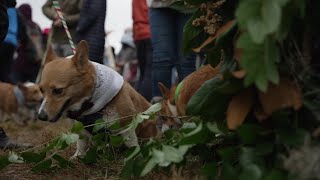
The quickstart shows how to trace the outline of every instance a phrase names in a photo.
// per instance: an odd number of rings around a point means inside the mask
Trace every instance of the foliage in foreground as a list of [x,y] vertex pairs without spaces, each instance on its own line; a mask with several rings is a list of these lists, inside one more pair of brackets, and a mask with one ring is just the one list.
[[[197,173],[210,179],[305,179],[320,178],[319,161],[320,148],[317,138],[319,134],[319,77],[315,72],[318,68],[313,60],[317,57],[313,52],[313,45],[319,33],[318,22],[313,21],[320,3],[315,1],[285,0],[186,0],[175,3],[172,8],[193,14],[184,29],[184,53],[201,52],[205,57],[207,62],[214,67],[219,66],[222,75],[206,81],[189,102],[187,110],[192,117],[179,129],[173,129],[165,132],[163,136],[145,141],[142,145],[128,150],[124,153],[125,163],[120,176],[124,178],[144,176],[154,170],[161,170],[169,173],[172,166],[184,169],[190,157],[196,157],[202,166],[193,168]],[[36,164],[32,170],[36,172],[59,167],[73,166],[69,161],[59,156],[59,152],[63,150],[80,138],[78,134],[84,127],[81,123],[75,123],[70,133],[63,134],[41,150],[36,152],[11,153],[8,157],[0,157],[0,169],[11,163],[19,163],[26,162]],[[122,145],[123,140],[118,134],[136,126],[150,117],[155,117],[160,105],[153,105],[151,109],[134,116],[133,121],[128,127],[120,128],[116,120],[113,124],[106,124],[99,121],[94,126],[94,131],[98,133],[92,138],[96,145],[91,147],[86,156],[80,159],[84,163],[92,163],[99,162],[112,163],[115,157],[114,150]],[[106,126],[113,134],[98,131]]]

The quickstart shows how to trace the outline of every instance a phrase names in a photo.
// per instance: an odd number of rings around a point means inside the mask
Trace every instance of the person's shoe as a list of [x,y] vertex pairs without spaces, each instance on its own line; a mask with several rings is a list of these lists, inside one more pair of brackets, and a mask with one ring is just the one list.
[[3,129],[4,128],[0,128],[0,149],[10,149],[25,148],[29,148],[33,147],[33,145],[28,143],[18,143],[14,141],[10,140],[10,138],[8,137]]

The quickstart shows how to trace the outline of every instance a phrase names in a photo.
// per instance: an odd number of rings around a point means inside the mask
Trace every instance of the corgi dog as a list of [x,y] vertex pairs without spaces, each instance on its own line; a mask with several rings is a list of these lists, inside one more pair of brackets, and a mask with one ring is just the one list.
[[160,90],[163,98],[162,103],[162,108],[160,112],[163,117],[163,123],[161,131],[163,132],[173,127],[177,127],[181,126],[181,120],[175,117],[181,117],[186,116],[186,108],[188,103],[190,99],[201,86],[204,82],[216,76],[220,73],[220,68],[218,65],[215,69],[210,65],[205,65],[187,76],[183,81],[178,84],[174,84],[170,89],[168,88],[160,82],[157,84]]
[[[77,120],[86,125],[94,123],[98,119],[102,119],[109,122],[119,118],[124,117],[147,110],[152,105],[146,100],[128,84],[118,72],[104,65],[93,62],[88,59],[88,46],[86,41],[81,41],[77,46],[75,55],[71,57],[58,57],[49,45],[44,67],[41,76],[40,87],[44,95],[44,98],[38,113],[38,118],[44,121],[55,122],[64,117]],[[121,134],[124,138],[126,147],[138,146],[138,137],[145,138],[157,136],[158,132],[155,121],[146,121],[140,124],[136,130],[130,130]],[[85,154],[88,149],[91,135],[90,129],[87,129],[82,132],[85,138],[81,139],[77,142],[77,150],[73,157],[81,156]],[[132,116],[120,120],[120,126],[126,126],[132,120]]]
[[26,125],[29,120],[36,120],[37,116],[37,109],[41,103],[43,96],[38,85],[34,83],[29,82],[23,83],[19,83],[16,85],[11,84],[2,82],[0,82],[0,115],[1,121],[5,121],[11,119],[19,125]]

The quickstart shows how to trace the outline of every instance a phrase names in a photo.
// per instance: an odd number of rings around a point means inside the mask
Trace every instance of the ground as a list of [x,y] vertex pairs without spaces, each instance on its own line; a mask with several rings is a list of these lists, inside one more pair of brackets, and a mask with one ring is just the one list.
[[[116,175],[120,169],[121,164],[113,164],[113,167],[102,167],[96,164],[90,165],[86,165],[76,162],[74,168],[69,168],[52,172],[34,173],[30,171],[33,165],[25,164],[14,164],[10,165],[0,172],[0,180],[12,180],[37,179],[65,179],[105,179],[106,176],[109,179],[119,179]],[[29,123],[26,127],[22,127],[17,125],[13,122],[0,123],[0,126],[4,128],[10,138],[19,142],[26,142],[34,144],[36,146],[44,143],[56,137],[63,132],[67,132],[70,128],[70,124],[66,120],[62,120],[56,123],[51,123],[38,121]],[[64,157],[71,157],[75,151],[75,147],[73,146],[65,151]],[[2,152],[1,150],[0,154],[7,154],[8,151]]]
[[[92,180],[107,179],[119,179],[119,173],[123,165],[123,160],[117,160],[107,165],[95,164],[85,165],[77,161],[74,167],[52,171],[48,171],[39,173],[34,173],[30,171],[33,166],[29,164],[11,164],[0,172],[0,180],[10,180],[49,179],[60,180],[88,179]],[[27,126],[23,127],[17,125],[13,122],[0,123],[0,127],[4,128],[10,138],[19,142],[25,142],[34,144],[35,146],[40,145],[56,137],[60,134],[69,130],[71,126],[67,120],[61,120],[55,123],[43,122],[42,121],[30,122]],[[141,179],[150,179],[154,180],[171,179],[179,180],[186,179],[202,179],[197,176],[192,175],[189,170],[178,173],[180,174],[184,174],[184,178],[174,173],[170,178],[164,175],[161,172],[153,173]],[[75,146],[73,146],[66,150],[63,155],[66,158],[71,157],[75,151]],[[0,151],[0,155],[10,153],[7,151]],[[189,169],[194,169],[192,164]],[[15,151],[19,153],[19,150]]]

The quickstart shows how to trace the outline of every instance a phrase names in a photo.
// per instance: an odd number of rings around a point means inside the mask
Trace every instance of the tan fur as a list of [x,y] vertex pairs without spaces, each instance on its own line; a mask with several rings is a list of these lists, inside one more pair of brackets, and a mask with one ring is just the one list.
[[[164,99],[162,103],[162,108],[161,112],[165,115],[171,116],[175,113],[173,113],[168,106],[169,103],[171,106],[176,108],[175,111],[177,112],[177,116],[185,116],[186,114],[186,107],[190,99],[201,86],[204,82],[218,75],[220,71],[220,67],[213,68],[209,65],[205,65],[205,66],[187,76],[184,80],[178,95],[176,103],[174,100],[175,94],[175,93],[177,86],[177,85],[171,86],[170,90],[161,83],[158,84]],[[166,124],[170,127],[174,124],[176,125],[177,121],[173,121],[173,118],[167,117],[164,122]]]
[[[37,112],[36,108],[40,103],[43,97],[43,96],[38,85],[35,84],[30,86],[26,86],[22,84],[15,85],[7,83],[1,82],[0,83],[0,118],[2,121],[10,119],[13,119],[16,123],[20,125],[24,125],[28,120],[35,120],[36,117],[33,115]],[[22,92],[24,96],[26,104],[33,105],[35,108],[28,108],[27,107],[23,105],[19,105],[16,97],[14,93],[14,88],[19,85],[19,88]]]
[[[85,41],[81,41],[77,48],[75,56],[68,60],[63,59],[56,56],[50,47],[48,50],[48,54],[45,66],[43,70],[40,85],[44,92],[46,102],[42,105],[48,115],[48,121],[55,121],[60,118],[58,115],[64,105],[69,99],[70,103],[68,108],[73,108],[76,110],[83,101],[90,98],[95,86],[95,78],[96,76],[94,67],[88,60],[88,48]],[[124,82],[123,86],[115,97],[107,104],[105,106],[103,113],[104,114],[103,119],[106,121],[112,120],[144,111],[152,105],[148,102],[126,82]],[[132,136],[133,140],[136,136],[143,138],[152,137],[158,134],[155,121],[146,121],[137,127],[136,134],[132,131],[128,132],[128,136]],[[75,156],[83,155],[88,143],[88,140],[83,140],[78,143],[76,155]],[[132,120],[132,116],[127,118],[120,120],[120,125],[124,126]],[[62,93],[57,95],[52,92],[58,88],[62,88]],[[133,146],[137,144],[135,143],[128,142],[127,146]]]

